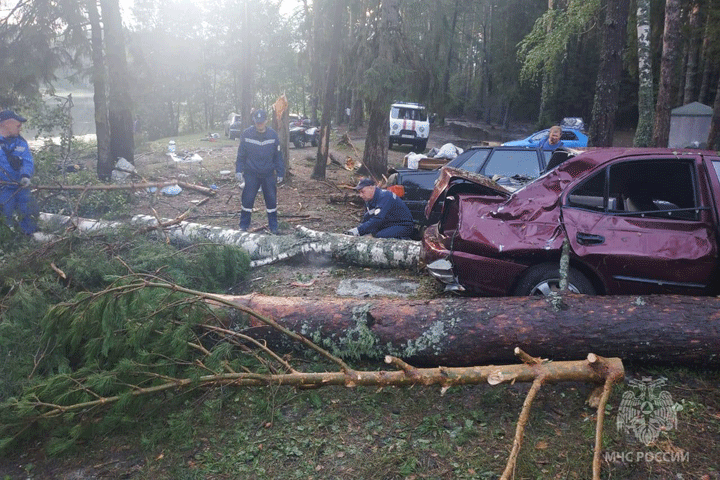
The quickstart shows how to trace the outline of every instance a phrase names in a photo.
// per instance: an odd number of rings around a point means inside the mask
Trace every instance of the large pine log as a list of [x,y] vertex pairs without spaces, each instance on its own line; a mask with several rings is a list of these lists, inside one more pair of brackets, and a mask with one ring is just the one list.
[[[584,352],[591,351],[603,356],[658,363],[691,364],[716,364],[720,358],[720,299],[709,297],[657,296],[593,296],[569,295],[551,301],[540,297],[485,298],[447,298],[422,301],[401,299],[287,298],[249,295],[224,297],[277,321],[291,330],[302,334],[339,356],[347,358],[395,356],[414,364],[425,365],[465,366],[512,361],[514,347],[519,347],[532,355],[543,355],[555,360],[576,358]],[[285,337],[264,327],[250,327],[247,333],[266,340],[276,348],[291,348]]]

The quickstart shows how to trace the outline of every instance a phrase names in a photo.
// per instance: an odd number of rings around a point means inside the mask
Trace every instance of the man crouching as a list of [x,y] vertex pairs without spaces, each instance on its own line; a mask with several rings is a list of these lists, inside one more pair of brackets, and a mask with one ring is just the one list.
[[413,232],[413,222],[411,214],[408,208],[398,196],[391,192],[377,187],[371,178],[362,178],[355,188],[365,203],[366,210],[361,223],[358,227],[348,230],[345,234],[356,236],[370,234],[378,238],[389,238],[410,239]]

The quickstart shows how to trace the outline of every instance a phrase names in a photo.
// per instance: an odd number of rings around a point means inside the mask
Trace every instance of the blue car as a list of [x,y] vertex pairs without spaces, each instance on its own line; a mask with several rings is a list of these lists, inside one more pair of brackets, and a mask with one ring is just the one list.
[[[575,128],[571,128],[563,126],[562,129],[561,140],[565,148],[580,148],[587,147],[588,139],[587,135],[580,130]],[[538,147],[543,140],[548,137],[549,128],[537,132],[526,138],[521,140],[511,141],[503,143],[503,146],[521,146]]]

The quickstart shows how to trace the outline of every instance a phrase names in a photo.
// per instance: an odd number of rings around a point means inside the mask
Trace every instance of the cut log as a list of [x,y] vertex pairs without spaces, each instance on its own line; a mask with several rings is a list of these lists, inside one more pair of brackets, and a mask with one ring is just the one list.
[[[164,234],[168,237],[184,243],[203,241],[235,246],[245,249],[250,256],[253,267],[305,256],[316,258],[322,256],[346,264],[375,268],[390,268],[417,269],[421,244],[417,241],[388,239],[379,239],[368,236],[356,237],[340,234],[315,231],[299,225],[292,234],[279,236],[258,234],[182,221],[178,222],[163,220]],[[117,229],[122,223],[89,219],[73,218],[62,215],[42,213],[39,218],[44,228],[55,229],[73,227],[83,231],[95,231],[105,229]],[[131,221],[132,225],[146,228],[159,225],[155,217],[144,215],[135,215]]]
[[[300,333],[339,356],[349,358],[395,356],[417,365],[465,366],[511,361],[516,345],[531,355],[541,354],[556,360],[577,358],[582,352],[591,351],[603,356],[647,362],[681,364],[717,364],[720,360],[720,298],[705,297],[663,296],[596,296],[566,295],[560,302],[533,297],[487,298],[447,298],[422,301],[401,299],[283,298],[258,295],[225,297],[273,319],[290,330]],[[267,341],[277,349],[292,349],[284,337],[258,325],[245,332]]]

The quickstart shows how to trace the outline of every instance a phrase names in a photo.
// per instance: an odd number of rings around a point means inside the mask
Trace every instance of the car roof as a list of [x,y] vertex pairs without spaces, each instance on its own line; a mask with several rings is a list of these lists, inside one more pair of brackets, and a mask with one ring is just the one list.
[[427,108],[423,105],[418,103],[408,102],[395,102],[390,106],[395,107],[416,108]]
[[636,158],[645,156],[649,157],[656,156],[674,156],[679,158],[685,156],[712,155],[717,155],[717,152],[709,151],[687,149],[653,148],[615,147],[597,147],[580,150],[573,150],[579,153],[573,158],[569,159],[556,168],[559,170],[578,175],[582,172],[605,164],[613,160],[624,157],[631,157]]

